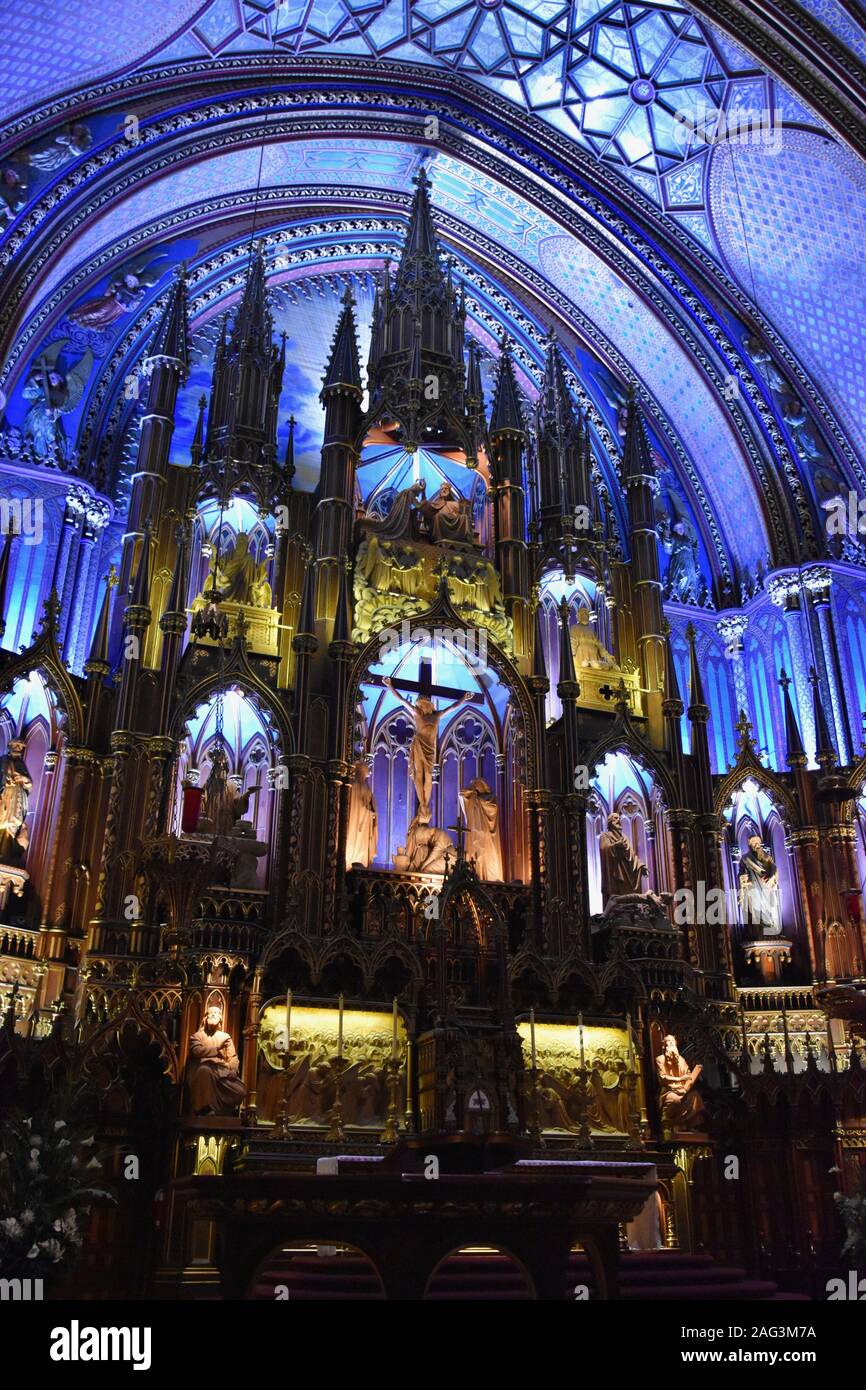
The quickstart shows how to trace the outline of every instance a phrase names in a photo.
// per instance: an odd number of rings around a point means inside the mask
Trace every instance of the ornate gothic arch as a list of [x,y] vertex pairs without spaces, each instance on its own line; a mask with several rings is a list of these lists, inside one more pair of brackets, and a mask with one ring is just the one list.
[[646,741],[625,710],[621,710],[611,729],[582,755],[592,780],[593,774],[609,753],[622,752],[645,770],[660,789],[665,808],[668,812],[678,804],[676,790],[669,771],[657,754]]
[[[493,640],[488,638],[485,664],[494,670],[510,693],[520,713],[524,748],[523,756],[528,786],[533,786],[537,761],[535,718],[530,698],[517,668]],[[359,701],[360,689],[364,676],[377,657],[381,646],[381,639],[378,635],[371,638],[361,649],[356,657],[350,672],[346,720],[341,736],[344,759],[351,762],[354,712]],[[418,628],[442,627],[451,630],[459,629],[469,634],[470,627],[452,606],[445,586],[441,584],[438,596],[428,609],[406,619],[410,636]]]
[[[614,179],[617,206],[628,210],[628,218],[620,216],[587,190],[600,184],[599,165],[587,166],[581,180],[570,180],[549,160],[542,170],[581,210],[579,237],[585,241],[593,239],[593,223],[607,223],[607,236],[597,243],[596,252],[622,268],[630,281],[644,274],[643,266],[652,267],[643,291],[674,332],[683,336],[688,349],[700,362],[702,372],[719,399],[732,369],[745,386],[743,404],[748,399],[747,414],[735,400],[729,414],[761,493],[767,501],[770,528],[774,535],[774,544],[784,549],[788,533],[800,527],[808,541],[813,524],[808,499],[798,491],[797,474],[778,426],[748,366],[706,306],[709,292],[719,294],[721,269],[706,255],[706,266],[691,242],[687,251],[677,246],[677,255],[688,257],[691,275],[699,278],[694,284],[678,274],[671,261],[659,253],[657,247],[677,242],[675,229],[652,225],[656,215],[636,191],[623,189],[621,180]],[[525,157],[529,145],[562,155],[562,142],[549,127],[540,132],[525,119],[516,121],[508,144]],[[486,131],[482,117],[474,119],[485,139],[494,139],[492,122],[501,118],[493,93],[473,91],[473,100],[488,122]],[[739,312],[760,318],[744,305],[733,284],[723,289]],[[407,65],[421,91],[435,76],[422,77],[411,65]],[[581,168],[581,155],[569,145],[569,165]],[[436,84],[448,91],[449,75],[435,73]],[[195,118],[185,111],[179,129],[185,131]],[[344,97],[358,104],[363,94],[351,89]],[[508,180],[517,188],[518,173],[512,168],[508,170]],[[775,469],[767,469],[766,450],[775,456]],[[322,60],[322,71],[332,72],[335,60]],[[387,98],[398,107],[398,97],[389,85]],[[561,221],[567,209],[559,205],[554,215]],[[789,507],[785,494],[793,488],[793,507]],[[837,426],[832,433],[837,445],[842,437]],[[635,226],[646,227],[643,239],[636,234]],[[417,124],[408,138],[418,139]],[[251,138],[250,131],[239,131],[246,141]],[[327,105],[317,92],[319,109]],[[307,69],[311,74],[318,70],[312,62]],[[294,121],[291,128],[297,133],[301,126]],[[441,111],[443,98],[437,96],[436,103]],[[195,154],[194,143],[184,148]],[[239,206],[238,196],[233,196],[233,205]],[[800,385],[804,387],[805,374],[800,375]],[[329,113],[332,128],[336,115]],[[461,152],[464,158],[472,157],[468,151]],[[659,411],[653,400],[649,408]],[[58,247],[62,239],[54,237]],[[322,132],[321,117],[317,128]],[[787,475],[787,485],[780,481]]]
[[34,643],[21,654],[5,663],[0,674],[0,691],[7,694],[19,678],[24,678],[32,671],[37,671],[54,695],[65,718],[65,734],[68,745],[76,747],[83,741],[85,720],[83,704],[76,683],[70,675],[57,647],[56,634],[57,596],[53,594],[46,602],[41,632]]

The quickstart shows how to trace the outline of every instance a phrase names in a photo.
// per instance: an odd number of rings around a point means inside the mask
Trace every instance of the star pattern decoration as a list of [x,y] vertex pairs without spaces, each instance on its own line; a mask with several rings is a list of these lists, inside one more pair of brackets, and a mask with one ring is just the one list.
[[698,19],[679,0],[429,0],[215,0],[189,29],[179,52],[188,57],[190,47],[215,57],[267,46],[291,54],[337,54],[373,60],[388,58],[445,68],[489,88],[556,128],[592,157],[617,170],[712,255],[718,255],[717,239],[707,212],[707,169],[713,153],[712,131],[721,112],[723,124],[750,111],[762,121],[821,130],[821,120],[762,70],[759,61],[707,22]]
[[[246,33],[297,53],[320,49],[378,57],[390,56],[443,66],[475,79],[549,122],[602,161],[617,166],[667,210],[692,212],[703,207],[703,180],[709,145],[694,132],[708,112],[741,109],[746,98],[759,109],[769,109],[777,90],[758,65],[735,44],[701,24],[679,0],[650,0],[637,4],[611,0],[242,0]],[[687,179],[669,185],[666,174],[689,167]]]

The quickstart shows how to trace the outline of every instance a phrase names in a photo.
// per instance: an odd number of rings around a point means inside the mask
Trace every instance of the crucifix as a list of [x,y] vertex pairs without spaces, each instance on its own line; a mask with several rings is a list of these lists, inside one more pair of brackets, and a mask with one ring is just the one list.
[[467,831],[465,820],[457,817],[457,824],[447,827],[449,831],[455,833],[457,838],[457,863],[460,864],[464,862],[465,858],[465,851],[464,842]]
[[[419,681],[385,678],[381,679],[371,678],[371,683],[383,686],[391,691],[412,717],[415,729],[409,756],[409,771],[416,793],[419,811],[429,811],[433,782],[433,769],[436,762],[438,730],[441,719],[460,705],[470,703],[481,704],[484,699],[481,695],[433,683],[432,662],[423,659],[419,664]],[[438,710],[433,701],[433,695],[440,697],[452,697],[452,703]],[[402,695],[402,690],[418,694],[414,703]]]

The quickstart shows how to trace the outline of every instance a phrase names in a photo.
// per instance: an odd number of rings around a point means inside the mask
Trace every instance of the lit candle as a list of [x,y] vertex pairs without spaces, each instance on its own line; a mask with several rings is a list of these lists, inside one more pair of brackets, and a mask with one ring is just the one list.
[[583,1016],[581,1011],[579,1014],[579,1031],[580,1053],[580,1060],[581,1068],[583,1068],[585,1059],[584,1050],[584,1039]]
[[531,1067],[534,1072],[537,1066],[536,1040],[535,1019],[534,1006],[530,1011],[530,1028],[531,1050]]
[[288,989],[286,997],[286,1050],[285,1055],[286,1065],[289,1066],[291,1037],[292,990]]
[[338,1059],[342,1059],[343,1043],[343,1026],[344,996],[340,993],[338,1003],[339,1008],[338,1025],[338,1040],[337,1053]]
[[396,1060],[398,1056],[398,1008],[397,999],[395,995],[392,1005],[392,1059]]
[[627,1030],[629,1059],[631,1071],[635,1069],[635,1054],[631,1019],[628,1015],[627,1022]]

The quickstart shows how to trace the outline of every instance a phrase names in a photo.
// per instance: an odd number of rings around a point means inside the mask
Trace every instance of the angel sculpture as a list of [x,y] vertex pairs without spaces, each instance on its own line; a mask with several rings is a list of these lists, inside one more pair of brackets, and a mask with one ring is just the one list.
[[791,432],[796,452],[803,462],[812,463],[822,459],[822,454],[809,427],[809,416],[802,403],[798,398],[791,398],[783,405],[782,414]]
[[746,335],[744,342],[744,347],[749,356],[754,367],[773,391],[780,392],[787,390],[787,382],[775,366],[771,352],[762,343],[755,335]]
[[700,601],[703,584],[698,564],[698,533],[683,502],[672,488],[666,494],[672,515],[662,511],[657,520],[657,531],[663,548],[670,557],[664,588],[664,597],[673,601],[696,604]]
[[24,398],[32,403],[26,413],[23,430],[24,437],[32,442],[36,454],[43,459],[55,454],[66,455],[68,443],[62,417],[75,409],[82,397],[93,363],[93,355],[89,348],[68,370],[60,367],[59,358],[68,340],[64,338],[50,343],[34,358],[27,383],[23,391]]
[[92,143],[92,134],[86,125],[76,122],[68,125],[38,149],[28,151],[27,158],[29,164],[43,172],[55,172],[71,162],[90,147]]
[[124,315],[138,309],[142,304],[148,289],[155,285],[161,272],[154,272],[153,267],[168,257],[166,253],[138,265],[134,263],[123,269],[110,281],[104,293],[91,298],[70,311],[68,315],[69,321],[79,328],[92,330],[96,332],[105,330]]

